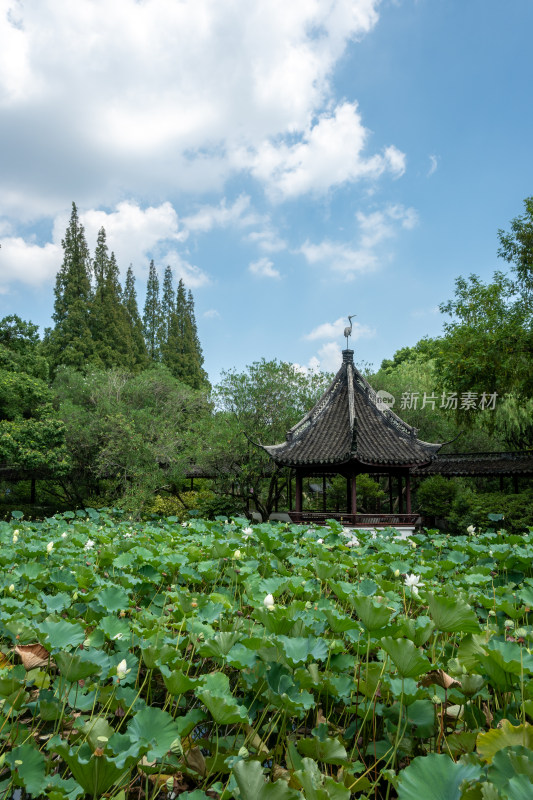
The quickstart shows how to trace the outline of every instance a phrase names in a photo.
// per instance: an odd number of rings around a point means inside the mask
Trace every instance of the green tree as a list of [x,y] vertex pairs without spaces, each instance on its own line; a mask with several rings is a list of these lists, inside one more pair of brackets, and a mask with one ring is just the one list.
[[143,334],[143,328],[142,323],[138,309],[134,275],[132,265],[130,264],[127,271],[123,294],[123,303],[128,316],[132,332],[132,343],[133,361],[136,369],[142,369],[148,366],[149,361]]
[[109,254],[106,239],[105,228],[99,230],[93,264],[96,285],[91,314],[91,329],[95,350],[95,361],[104,367],[122,367],[128,369],[134,369],[136,365],[132,324],[127,310],[123,302],[122,291],[119,278],[119,272],[114,253]]
[[251,442],[271,444],[284,440],[287,430],[294,424],[314,405],[331,381],[331,376],[321,373],[303,373],[292,364],[262,359],[247,367],[243,373],[232,370],[222,373],[222,379],[213,392],[214,410],[211,416],[201,419],[198,425],[196,462],[206,474],[215,476],[216,490],[222,494],[231,491],[245,502],[253,500],[263,516],[267,517],[285,493],[287,474],[285,470],[278,470],[264,451]]
[[441,305],[441,311],[453,318],[444,324],[444,335],[441,341],[436,363],[443,385],[453,387],[459,392],[472,391],[479,393],[497,392],[500,397],[513,392],[518,396],[525,399],[533,396],[533,375],[531,369],[533,350],[532,316],[526,305],[516,295],[516,284],[501,272],[495,272],[492,283],[484,284],[478,276],[472,275],[468,279],[460,278],[456,279],[455,299]]
[[44,355],[38,332],[38,326],[30,322],[26,322],[16,315],[10,315],[0,320],[0,368],[13,372],[23,372],[33,377],[48,381],[49,371],[48,363]]
[[208,388],[207,374],[203,368],[203,357],[196,326],[193,297],[191,291],[187,295],[183,281],[180,278],[176,295],[175,311],[171,316],[165,353],[165,362],[174,376],[195,389]]
[[67,368],[58,371],[53,388],[66,429],[66,437],[73,464],[69,482],[64,484],[69,501],[82,504],[87,502],[118,503],[126,507],[139,509],[152,499],[156,492],[171,491],[180,483],[193,459],[192,449],[196,442],[191,430],[208,410],[205,398],[173,378],[163,365],[155,366],[135,376],[123,370],[93,370],[84,375]]
[[517,276],[517,280],[521,289],[530,301],[533,293],[533,197],[524,199],[525,213],[521,216],[515,217],[511,222],[511,232],[506,232],[500,229],[498,233],[500,244],[498,255],[513,265],[513,270]]
[[161,304],[161,323],[159,331],[160,349],[163,354],[168,345],[169,331],[172,317],[175,313],[176,307],[176,299],[173,284],[173,275],[171,267],[167,266],[164,273]]
[[143,317],[143,333],[149,359],[153,362],[157,362],[161,359],[159,334],[161,323],[161,306],[159,292],[159,280],[153,259],[150,262],[145,303]]
[[40,345],[37,334],[37,327],[30,322],[25,322],[13,314],[0,321],[0,463],[31,475],[62,476],[69,470],[69,461],[65,441],[64,427],[53,408],[51,392],[45,379],[48,373],[48,366],[40,351]]
[[70,220],[62,244],[64,256],[62,264],[56,277],[53,319],[56,327],[45,332],[45,351],[53,372],[60,363],[80,369],[84,368],[94,357],[94,345],[91,334],[90,317],[93,298],[91,283],[91,261],[83,227],[79,221],[76,205],[73,202]]

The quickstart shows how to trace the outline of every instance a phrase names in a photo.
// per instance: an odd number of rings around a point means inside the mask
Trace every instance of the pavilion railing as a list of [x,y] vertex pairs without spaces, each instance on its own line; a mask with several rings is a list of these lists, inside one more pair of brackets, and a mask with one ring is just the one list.
[[314,512],[310,511],[298,512],[290,511],[289,515],[293,523],[324,525],[328,519],[334,519],[347,526],[360,527],[389,526],[393,527],[414,526],[419,519],[419,515],[415,513],[407,514],[394,513],[392,514],[383,514],[379,513],[369,514],[358,513],[354,514],[346,512]]

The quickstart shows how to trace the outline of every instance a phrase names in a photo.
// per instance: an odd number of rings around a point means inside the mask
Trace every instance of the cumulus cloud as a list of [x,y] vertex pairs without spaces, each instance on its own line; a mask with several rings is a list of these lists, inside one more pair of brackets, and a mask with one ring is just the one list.
[[181,279],[188,288],[193,289],[200,288],[209,284],[211,280],[208,274],[203,270],[197,266],[190,263],[175,250],[169,250],[161,259],[162,263],[167,264],[172,268],[174,275],[177,280]]
[[270,253],[279,252],[287,248],[287,243],[273,230],[267,227],[262,230],[250,232],[247,237],[247,239],[257,245],[262,251]]
[[0,252],[0,284],[4,294],[7,290],[7,286],[15,282],[31,286],[38,287],[53,279],[62,261],[62,250],[60,244],[50,242],[41,246],[32,242],[26,242],[22,237],[7,237],[2,239],[2,248]]
[[230,4],[203,0],[113,0],[78,0],[74,3],[52,0],[24,4],[17,0],[5,0],[0,18],[0,107],[2,114],[0,147],[11,155],[3,168],[0,213],[16,215],[54,215],[73,198],[86,207],[115,203],[126,195],[149,191],[158,198],[170,191],[219,191],[228,178],[243,170],[250,172],[280,198],[296,197],[307,191],[318,191],[366,176],[377,177],[385,171],[398,176],[405,169],[405,157],[392,145],[377,155],[362,155],[368,137],[355,104],[343,103],[325,114],[333,100],[332,73],[349,42],[361,38],[377,24],[379,0],[269,0],[236,0]]
[[[145,276],[151,256],[164,265],[171,264],[178,279],[182,278],[189,288],[198,288],[209,283],[209,276],[200,268],[189,263],[176,248],[186,237],[179,223],[176,211],[169,202],[143,208],[131,201],[122,201],[111,211],[95,209],[79,210],[79,220],[84,227],[89,250],[94,251],[98,231],[104,226],[109,250],[115,253],[120,268],[124,271],[131,262],[136,274]],[[69,222],[70,212],[64,211],[56,216],[53,223],[52,240],[41,245],[21,237],[9,236],[2,239],[2,249],[0,253],[0,281],[4,286],[14,280],[38,287],[52,279],[62,263],[63,253],[61,242]]]
[[340,345],[335,342],[328,342],[321,347],[318,352],[318,359],[321,371],[332,372],[337,372],[341,365],[342,359],[342,354]]
[[217,319],[221,316],[217,309],[209,309],[202,313],[203,318],[210,319]]
[[263,218],[250,209],[250,197],[242,193],[229,207],[225,198],[216,206],[206,204],[202,206],[193,214],[183,217],[181,222],[187,232],[196,232],[205,233],[217,227],[225,228],[234,225],[245,227],[261,222]]
[[[405,172],[405,155],[393,146],[387,147],[382,154],[365,157],[363,153],[368,137],[368,131],[363,125],[356,104],[346,102],[337,106],[332,113],[327,112],[319,116],[315,124],[307,128],[299,141],[293,144],[265,141],[249,159],[251,173],[264,183],[273,199],[289,199],[308,193],[322,193],[333,187],[367,178],[377,178],[387,171],[398,177]],[[246,164],[247,156],[242,154],[242,163]]]
[[[345,329],[348,325],[347,317],[342,317],[332,322],[323,323],[315,328],[309,333],[304,336],[304,339],[312,341],[319,340],[334,339],[338,339],[342,337]],[[361,338],[373,336],[376,332],[367,325],[361,324],[352,319],[352,331],[351,336],[354,341]]]
[[281,277],[279,271],[274,266],[272,261],[265,257],[263,257],[256,261],[249,263],[249,271],[257,277],[264,278],[271,278],[278,279]]
[[357,212],[356,217],[359,235],[355,244],[325,240],[317,244],[306,241],[299,249],[309,264],[323,265],[347,279],[352,279],[358,274],[363,274],[375,270],[379,264],[380,245],[386,240],[397,236],[399,229],[411,230],[418,222],[418,217],[414,208],[406,208],[400,205],[392,205],[369,213]]
[[377,264],[377,257],[371,252],[353,248],[349,244],[325,240],[318,244],[313,244],[307,241],[301,246],[300,251],[305,257],[309,264],[325,264],[327,268],[339,273],[345,277],[353,278],[357,274],[365,273],[374,270]]

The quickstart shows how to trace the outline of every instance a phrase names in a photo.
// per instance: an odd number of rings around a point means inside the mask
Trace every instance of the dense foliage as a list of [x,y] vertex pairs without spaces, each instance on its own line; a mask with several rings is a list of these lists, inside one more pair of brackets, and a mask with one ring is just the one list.
[[385,798],[397,796],[402,800],[515,800],[529,796],[533,773],[532,532],[512,536],[496,528],[451,538],[434,531],[408,537],[396,531],[350,533],[334,523],[318,531],[284,524],[249,527],[246,520],[196,520],[184,528],[171,518],[141,525],[119,515],[91,510],[65,513],[38,523],[0,523],[0,592],[0,793],[7,796],[19,785],[33,797],[68,798],[146,798],[183,796],[192,800],[270,798],[274,800]]

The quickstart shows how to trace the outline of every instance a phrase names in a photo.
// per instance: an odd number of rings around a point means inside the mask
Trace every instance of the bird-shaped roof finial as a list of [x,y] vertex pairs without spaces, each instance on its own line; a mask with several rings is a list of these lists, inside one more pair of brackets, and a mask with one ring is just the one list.
[[347,350],[349,346],[348,339],[352,333],[352,320],[356,315],[354,314],[349,316],[348,315],[349,324],[350,322],[349,326],[345,327],[344,331],[344,335],[346,338],[346,342]]

